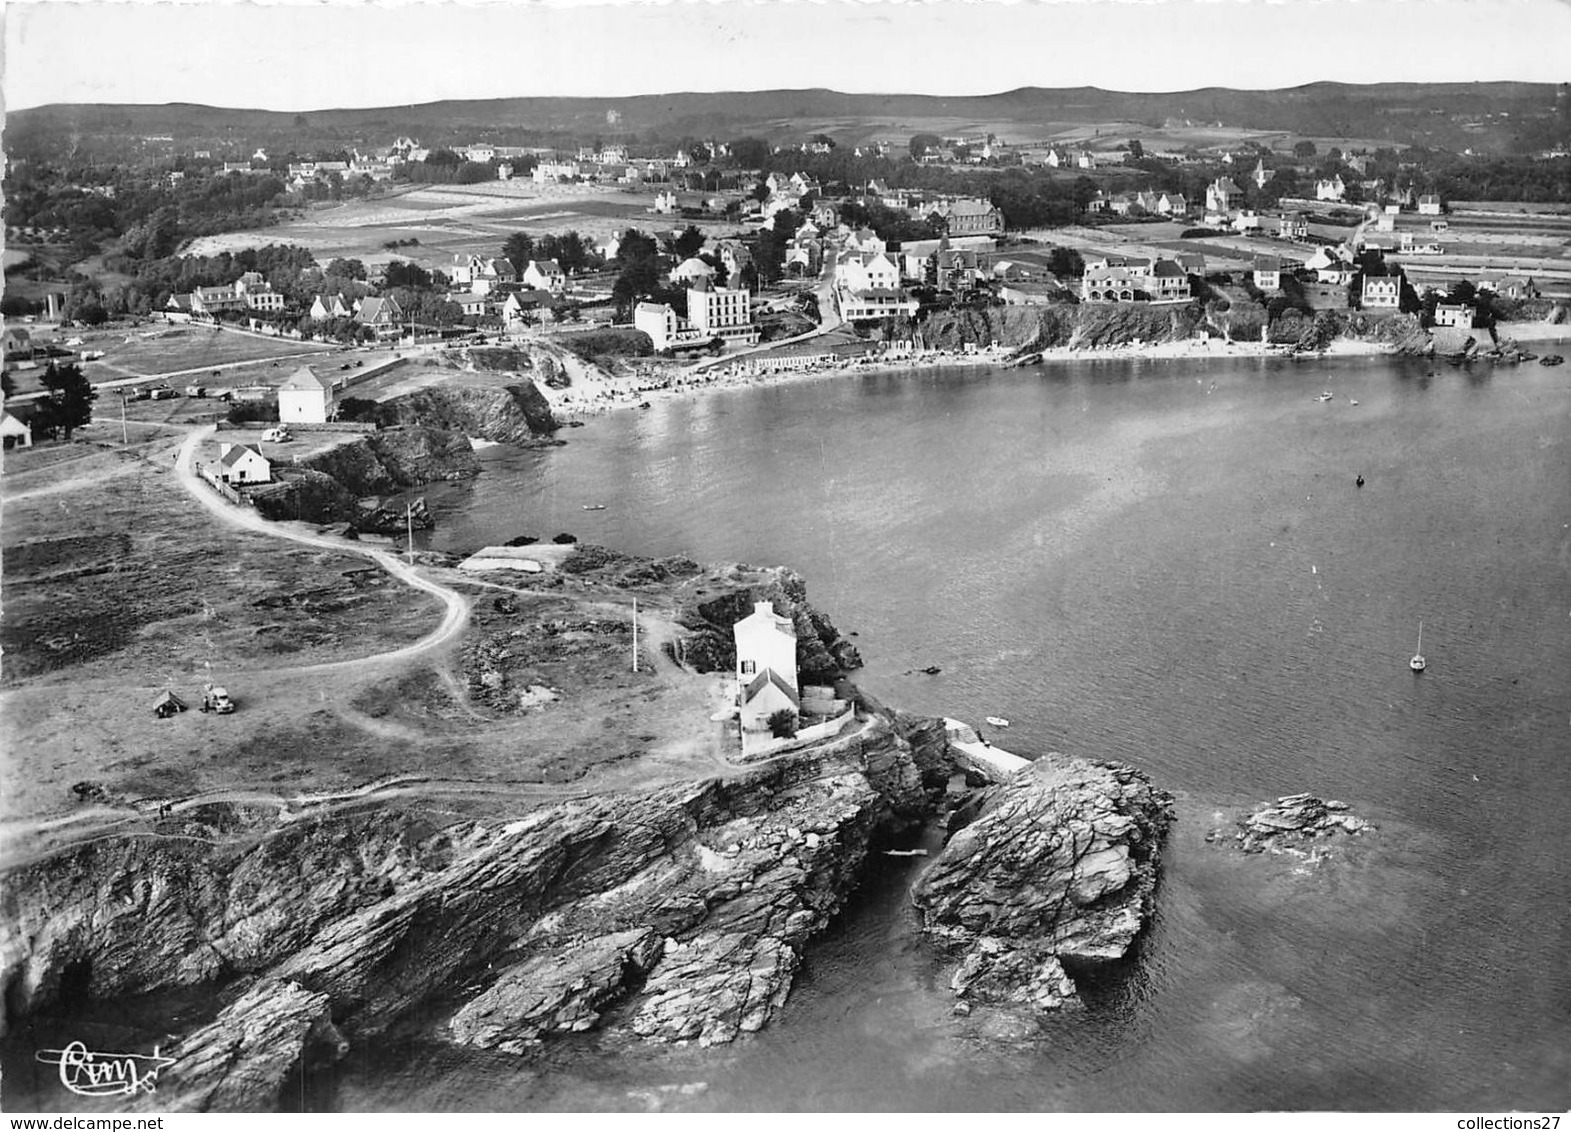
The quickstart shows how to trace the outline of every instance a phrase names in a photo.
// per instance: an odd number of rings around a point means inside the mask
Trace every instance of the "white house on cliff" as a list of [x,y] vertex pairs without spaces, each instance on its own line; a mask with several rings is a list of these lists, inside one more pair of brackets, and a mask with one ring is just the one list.
[[279,420],[284,423],[324,423],[336,416],[336,397],[332,381],[317,374],[308,366],[303,366],[278,387]]
[[771,601],[756,601],[753,613],[735,623],[733,630],[737,654],[736,677],[736,700],[744,739],[749,732],[768,734],[770,715],[785,709],[797,717],[801,709],[796,662],[796,635],[791,619],[775,614]]

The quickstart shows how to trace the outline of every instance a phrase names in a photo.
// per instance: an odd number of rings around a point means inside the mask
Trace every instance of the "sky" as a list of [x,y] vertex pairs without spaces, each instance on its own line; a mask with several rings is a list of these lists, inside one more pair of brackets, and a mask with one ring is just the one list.
[[1,90],[8,110],[59,102],[158,103],[176,101],[291,111],[420,103],[442,99],[548,95],[619,96],[668,92],[823,87],[849,92],[985,94],[1031,85],[1164,92],[1212,85],[1261,90],[1315,81],[1571,81],[1571,0],[547,0],[239,2],[12,0],[6,4]]

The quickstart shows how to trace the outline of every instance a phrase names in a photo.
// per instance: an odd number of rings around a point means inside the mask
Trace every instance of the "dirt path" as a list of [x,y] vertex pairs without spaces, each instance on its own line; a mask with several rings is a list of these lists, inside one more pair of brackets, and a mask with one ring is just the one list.
[[408,646],[371,656],[310,666],[299,671],[320,671],[379,663],[402,662],[424,656],[452,642],[468,624],[469,608],[467,601],[458,591],[428,579],[389,553],[334,538],[303,533],[264,519],[256,511],[229,504],[200,478],[194,467],[194,456],[199,445],[214,434],[217,426],[209,425],[192,431],[180,447],[175,466],[180,485],[208,511],[226,523],[256,533],[334,552],[358,554],[369,559],[394,577],[415,589],[433,595],[443,602],[445,611],[442,621],[432,632]]

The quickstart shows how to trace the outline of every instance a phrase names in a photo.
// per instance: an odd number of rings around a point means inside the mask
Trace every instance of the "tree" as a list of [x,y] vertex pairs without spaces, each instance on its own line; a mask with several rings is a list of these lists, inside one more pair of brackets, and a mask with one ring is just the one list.
[[1306,139],[1298,142],[1294,147],[1294,155],[1300,159],[1305,160],[1313,158],[1317,152],[1317,148],[1313,142]]
[[4,398],[8,399],[14,395],[16,391],[15,383],[9,372],[5,372],[0,378],[0,392]]
[[760,169],[767,163],[771,155],[770,146],[765,139],[752,136],[747,136],[733,141],[730,146],[732,159],[743,169]]
[[826,146],[831,149],[836,148],[836,142],[832,138],[825,134],[820,133],[813,135],[812,140],[813,143]]
[[1128,149],[1130,156],[1137,160],[1143,159],[1144,155],[1143,143],[1137,139],[1130,139],[1128,142]]
[[784,739],[794,737],[796,733],[797,717],[795,713],[788,708],[781,708],[767,717],[767,724],[773,737]]
[[912,159],[919,159],[930,149],[939,149],[942,144],[942,139],[935,135],[928,133],[918,133],[911,138],[909,144],[909,151]]
[[98,395],[76,364],[59,365],[51,363],[42,375],[42,384],[49,395],[40,406],[46,419],[45,432],[62,431],[67,441],[74,430],[88,424],[92,417],[92,404]]
[[673,250],[679,258],[684,260],[697,254],[704,244],[707,238],[703,232],[694,225],[690,224],[684,231],[677,236],[674,242]]
[[339,278],[360,281],[364,281],[368,278],[366,267],[360,259],[352,259],[339,257],[330,261],[325,270],[325,274]]
[[521,273],[526,269],[530,260],[534,258],[534,239],[525,232],[519,231],[509,236],[502,247],[502,255],[511,262],[516,270]]

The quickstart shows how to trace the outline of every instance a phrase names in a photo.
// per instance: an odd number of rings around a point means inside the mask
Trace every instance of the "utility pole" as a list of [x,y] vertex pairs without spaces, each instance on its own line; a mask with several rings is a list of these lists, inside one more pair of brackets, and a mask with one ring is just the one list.
[[412,567],[413,561],[412,515],[412,504],[406,502],[406,529],[407,551],[408,562]]
[[632,670],[636,673],[639,669],[638,637],[637,599],[635,595],[633,602],[632,633]]
[[123,446],[128,445],[128,441],[126,421],[126,412],[127,398],[123,393],[120,398],[122,403],[122,413],[121,417],[122,429],[122,442]]

